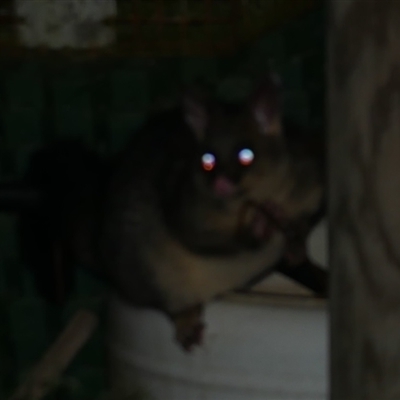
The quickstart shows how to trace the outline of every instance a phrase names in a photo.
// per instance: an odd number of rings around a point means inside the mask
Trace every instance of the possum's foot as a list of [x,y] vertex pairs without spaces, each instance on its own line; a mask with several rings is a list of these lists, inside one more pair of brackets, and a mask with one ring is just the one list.
[[283,256],[283,258],[287,261],[288,265],[296,266],[304,262],[307,258],[307,251],[305,243],[303,242],[304,243],[300,243],[288,244],[285,252]]
[[172,317],[173,322],[175,326],[176,339],[181,345],[185,351],[190,352],[197,345],[199,346],[203,344],[204,334],[205,325],[203,321],[203,306],[199,305],[188,309],[177,314]]
[[307,257],[307,252],[306,239],[309,233],[310,228],[307,220],[299,220],[291,223],[286,226],[285,232],[286,240],[287,240],[286,249],[284,256],[283,256],[289,265],[298,265],[306,261]]

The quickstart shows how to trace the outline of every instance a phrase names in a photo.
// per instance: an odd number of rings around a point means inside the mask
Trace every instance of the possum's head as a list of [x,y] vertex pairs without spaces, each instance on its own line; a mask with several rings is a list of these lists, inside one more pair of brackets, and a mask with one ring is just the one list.
[[227,104],[209,101],[198,96],[188,94],[184,101],[185,120],[195,135],[199,144],[197,158],[194,164],[194,173],[196,177],[196,184],[201,191],[227,201],[238,196],[245,196],[251,191],[254,185],[263,185],[269,176],[275,175],[275,169],[280,167],[282,160],[285,156],[281,120],[280,93],[278,84],[270,78],[243,104]]
[[193,181],[197,192],[226,204],[250,200],[261,202],[269,200],[290,208],[292,200],[301,202],[300,198],[309,196],[306,187],[300,187],[296,184],[298,177],[289,154],[282,118],[281,86],[278,78],[272,74],[257,85],[247,100],[239,104],[228,104],[214,101],[194,93],[188,93],[183,100],[184,119],[197,139],[198,151],[192,165]]

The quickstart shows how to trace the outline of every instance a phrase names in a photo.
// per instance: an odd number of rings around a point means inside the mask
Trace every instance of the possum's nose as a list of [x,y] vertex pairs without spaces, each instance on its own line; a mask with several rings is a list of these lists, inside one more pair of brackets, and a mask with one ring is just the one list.
[[237,187],[234,182],[225,176],[221,175],[219,175],[214,179],[213,184],[213,190],[215,194],[219,197],[229,197],[237,193]]

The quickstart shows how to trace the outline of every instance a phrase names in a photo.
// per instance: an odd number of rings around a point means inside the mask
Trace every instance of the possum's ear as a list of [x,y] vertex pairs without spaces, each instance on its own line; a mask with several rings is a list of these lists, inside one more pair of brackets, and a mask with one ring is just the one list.
[[182,107],[184,119],[186,123],[195,135],[197,139],[201,141],[204,137],[205,133],[209,120],[209,109],[207,100],[206,95],[198,90],[192,89],[186,91],[183,96],[182,101]]
[[281,83],[279,77],[271,72],[267,77],[262,80],[256,87],[249,100],[251,113],[255,120],[259,128],[260,133],[267,136],[278,136],[282,134],[282,125],[281,121],[282,115]]

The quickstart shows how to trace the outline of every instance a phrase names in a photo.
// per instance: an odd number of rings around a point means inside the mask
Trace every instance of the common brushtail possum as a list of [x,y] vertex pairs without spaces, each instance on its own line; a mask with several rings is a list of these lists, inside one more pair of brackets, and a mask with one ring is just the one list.
[[125,300],[134,305],[157,308],[167,314],[175,322],[178,340],[186,349],[200,341],[202,329],[201,313],[203,304],[219,295],[243,285],[264,271],[272,269],[286,251],[286,235],[262,213],[253,213],[251,218],[238,227],[244,206],[250,202],[264,205],[280,226],[308,218],[316,212],[322,201],[322,175],[317,160],[295,143],[298,127],[283,119],[280,84],[272,74],[258,84],[247,100],[239,104],[226,104],[199,91],[186,92],[179,106],[152,117],[132,138],[125,148],[108,167],[107,173],[102,169],[103,185],[99,176],[74,201],[64,218],[68,233],[63,239],[68,256],[89,268],[108,281]]
[[[278,230],[274,230],[265,238],[269,223],[261,217],[249,223],[250,231],[249,239],[257,238],[259,230],[264,240],[243,240],[237,233],[239,214],[247,201],[277,204],[284,212],[286,220],[295,220],[314,213],[321,201],[322,192],[319,173],[312,160],[298,158],[299,154],[289,152],[282,115],[280,83],[270,74],[242,104],[226,104],[196,92],[186,93],[180,107],[150,120],[141,131],[137,132],[122,154],[111,179],[98,243],[103,271],[127,300],[135,304],[152,305],[172,316],[183,315],[219,294],[238,287],[279,260],[284,250],[285,236]],[[187,343],[198,327],[178,333],[181,343]]]

